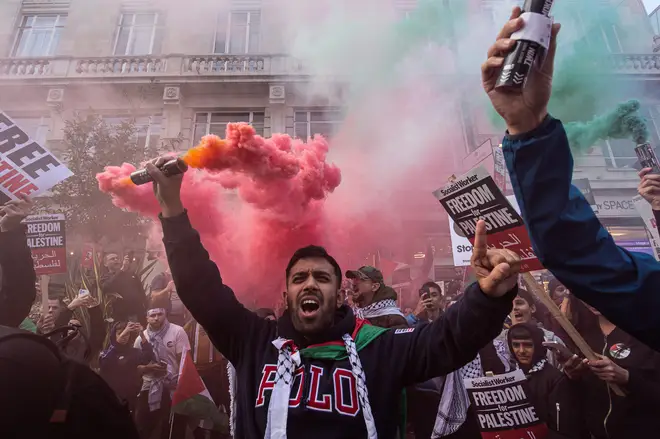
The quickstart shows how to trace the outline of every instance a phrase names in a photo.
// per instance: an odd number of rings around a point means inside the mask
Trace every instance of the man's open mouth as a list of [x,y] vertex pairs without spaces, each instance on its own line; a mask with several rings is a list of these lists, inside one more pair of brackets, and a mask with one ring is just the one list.
[[513,318],[516,320],[521,320],[522,318],[522,314],[520,313],[514,312],[513,314]]
[[320,303],[318,299],[314,297],[306,297],[301,302],[300,308],[302,316],[308,318],[312,317],[316,315],[320,308]]

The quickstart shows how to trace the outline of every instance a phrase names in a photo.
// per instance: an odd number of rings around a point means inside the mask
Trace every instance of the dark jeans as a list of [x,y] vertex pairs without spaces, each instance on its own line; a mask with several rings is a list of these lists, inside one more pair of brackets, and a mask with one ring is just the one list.
[[154,411],[150,411],[148,400],[148,391],[142,391],[138,397],[135,413],[135,420],[141,439],[185,439],[186,427],[186,421],[184,417],[179,416],[175,416],[171,426],[170,421],[171,403],[168,391],[164,389],[160,408]]

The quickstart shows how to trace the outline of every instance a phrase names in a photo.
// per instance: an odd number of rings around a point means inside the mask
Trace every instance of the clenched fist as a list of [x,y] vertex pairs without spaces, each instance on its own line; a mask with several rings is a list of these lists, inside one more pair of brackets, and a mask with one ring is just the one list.
[[471,261],[471,265],[476,275],[481,290],[487,295],[493,297],[501,297],[511,290],[517,285],[521,258],[515,253],[506,249],[487,249],[486,223],[482,220],[478,220],[477,225],[475,239]]

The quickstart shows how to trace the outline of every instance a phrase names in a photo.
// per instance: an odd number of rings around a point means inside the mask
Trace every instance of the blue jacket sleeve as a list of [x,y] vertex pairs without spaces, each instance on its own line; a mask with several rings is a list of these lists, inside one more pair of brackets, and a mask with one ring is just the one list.
[[504,154],[512,185],[535,251],[541,262],[576,296],[596,308],[611,321],[641,341],[660,351],[660,264],[648,255],[630,252],[616,245],[612,237],[602,225],[579,190],[571,185],[573,161],[564,127],[559,120],[549,117],[535,130],[520,136],[506,136],[503,143]]

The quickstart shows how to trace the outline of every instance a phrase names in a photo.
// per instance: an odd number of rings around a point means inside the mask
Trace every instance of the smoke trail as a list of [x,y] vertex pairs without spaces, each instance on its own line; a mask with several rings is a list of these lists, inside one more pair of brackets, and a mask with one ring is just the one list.
[[[320,135],[305,143],[280,134],[268,140],[256,135],[253,128],[245,124],[227,124],[226,140],[207,135],[198,147],[192,149],[183,157],[191,166],[199,168],[184,175],[181,196],[193,224],[198,231],[213,260],[218,263],[227,281],[241,293],[249,292],[251,299],[263,303],[272,303],[281,289],[283,264],[297,248],[308,244],[324,242],[322,204],[324,198],[339,185],[341,178],[339,168],[326,162],[328,144]],[[115,205],[154,218],[160,210],[150,185],[137,186],[126,183],[126,179],[135,169],[133,165],[125,164],[120,167],[107,167],[105,171],[97,175],[100,189],[112,195]],[[223,200],[223,189],[236,189],[239,199],[246,204],[239,206]],[[254,272],[246,273],[246,267],[255,267]]]
[[597,117],[587,123],[579,122],[570,122],[565,124],[566,131],[571,148],[577,152],[585,152],[600,140],[612,139],[622,139],[629,138],[638,144],[643,143],[648,140],[648,130],[646,124],[646,120],[637,113],[640,107],[639,101],[632,100],[620,104],[611,112]]

